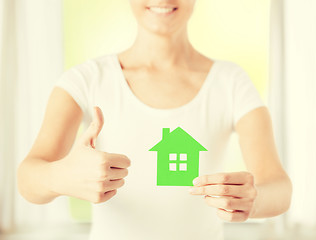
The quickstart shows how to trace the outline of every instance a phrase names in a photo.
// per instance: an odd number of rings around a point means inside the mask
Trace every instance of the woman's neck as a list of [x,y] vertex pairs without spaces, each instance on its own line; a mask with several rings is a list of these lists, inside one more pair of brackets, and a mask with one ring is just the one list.
[[167,69],[176,65],[185,67],[189,64],[193,57],[196,51],[192,46],[188,39],[186,29],[167,36],[163,35],[154,34],[146,30],[139,27],[137,36],[135,41],[131,47],[127,51],[126,49],[125,55],[132,56],[134,64],[146,66],[150,68],[161,69]]

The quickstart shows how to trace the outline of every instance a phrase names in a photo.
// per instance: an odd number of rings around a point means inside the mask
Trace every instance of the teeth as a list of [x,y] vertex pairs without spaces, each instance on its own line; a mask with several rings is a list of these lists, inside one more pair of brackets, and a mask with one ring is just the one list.
[[163,13],[168,13],[172,12],[174,8],[169,8],[155,7],[150,7],[150,10],[156,13],[165,14]]

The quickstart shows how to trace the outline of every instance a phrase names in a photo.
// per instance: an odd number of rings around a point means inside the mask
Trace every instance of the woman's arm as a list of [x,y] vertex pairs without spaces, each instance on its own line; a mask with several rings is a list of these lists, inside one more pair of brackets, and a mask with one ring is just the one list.
[[95,145],[96,140],[103,127],[103,115],[100,108],[94,106],[94,113],[93,120],[88,128],[78,139],[73,145],[83,113],[80,108],[70,95],[60,88],[55,88],[50,97],[43,123],[37,138],[30,152],[18,168],[18,187],[21,195],[31,202],[41,204],[49,202],[61,195],[71,196],[96,203],[105,202],[114,196],[119,188],[124,185],[124,178],[128,173],[127,167],[130,165],[130,161],[125,155],[108,153],[96,150]]
[[53,171],[51,162],[58,160],[66,156],[74,142],[82,117],[82,112],[80,108],[70,95],[60,88],[54,88],[49,98],[43,122],[38,135],[30,151],[18,168],[17,179],[18,188],[22,196],[31,202],[40,204],[49,202],[59,195],[52,190],[55,181],[54,176],[56,175]]
[[290,206],[292,191],[292,184],[287,174],[282,167],[277,151],[274,139],[271,117],[266,107],[260,107],[247,114],[239,120],[236,126],[236,131],[239,137],[239,141],[244,161],[248,170],[254,177],[254,181],[257,192],[257,196],[254,202],[253,208],[249,217],[254,218],[272,217],[280,214],[286,211]]

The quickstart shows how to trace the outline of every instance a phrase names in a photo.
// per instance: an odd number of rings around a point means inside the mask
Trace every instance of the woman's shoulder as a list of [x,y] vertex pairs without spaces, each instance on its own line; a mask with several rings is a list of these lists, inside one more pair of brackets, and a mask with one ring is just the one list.
[[89,76],[93,75],[98,74],[103,70],[107,68],[110,68],[115,66],[116,54],[114,53],[107,53],[109,54],[105,54],[88,58],[68,68],[66,71],[68,70],[73,71],[77,71],[81,73],[82,75]]
[[101,68],[116,67],[117,65],[117,53],[109,53],[101,55],[88,59],[87,63],[93,64],[98,67]]
[[105,73],[112,74],[112,72],[109,68],[115,67],[115,54],[104,54],[96,57],[88,58],[67,68],[62,72],[60,76],[56,81],[56,85],[64,85],[62,84],[77,86],[82,88],[91,86],[99,83],[101,78]]
[[218,67],[222,72],[229,73],[234,73],[240,71],[245,71],[243,67],[238,63],[230,60],[222,59],[214,59],[214,61]]
[[221,81],[225,80],[224,82],[227,84],[229,82],[233,84],[235,82],[239,80],[237,79],[243,78],[248,75],[248,74],[245,68],[240,64],[236,62],[230,60],[220,59],[214,59],[215,66],[216,70],[216,75],[218,80]]

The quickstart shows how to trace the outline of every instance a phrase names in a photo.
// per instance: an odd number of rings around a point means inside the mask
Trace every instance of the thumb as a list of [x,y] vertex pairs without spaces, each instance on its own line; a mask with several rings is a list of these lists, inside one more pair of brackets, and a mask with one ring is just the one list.
[[86,146],[90,146],[93,148],[95,148],[95,143],[98,136],[102,129],[104,122],[104,120],[102,112],[100,108],[96,106],[93,109],[93,119],[91,123],[87,129],[83,134],[82,139],[83,144]]

